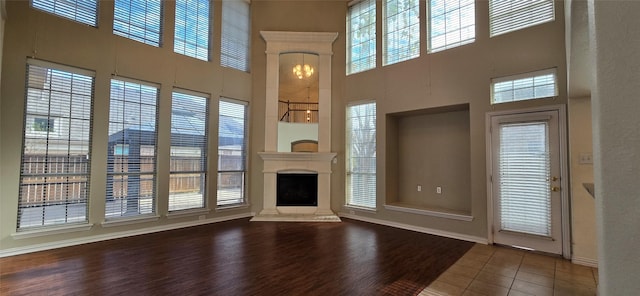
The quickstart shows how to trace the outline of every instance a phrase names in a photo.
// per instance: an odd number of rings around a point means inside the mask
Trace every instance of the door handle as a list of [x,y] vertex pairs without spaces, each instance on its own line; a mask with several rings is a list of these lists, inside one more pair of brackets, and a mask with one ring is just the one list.
[[552,188],[551,186],[551,191],[556,192],[560,191],[560,187],[554,186]]

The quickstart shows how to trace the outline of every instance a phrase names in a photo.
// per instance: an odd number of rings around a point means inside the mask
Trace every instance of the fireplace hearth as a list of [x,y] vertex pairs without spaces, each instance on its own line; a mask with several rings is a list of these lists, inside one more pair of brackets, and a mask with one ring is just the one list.
[[317,206],[318,174],[298,173],[279,173],[277,176],[277,193],[276,206]]

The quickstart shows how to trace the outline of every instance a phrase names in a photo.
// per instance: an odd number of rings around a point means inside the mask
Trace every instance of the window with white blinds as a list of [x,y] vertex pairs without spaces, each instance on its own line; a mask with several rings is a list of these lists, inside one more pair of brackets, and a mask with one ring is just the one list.
[[376,0],[363,0],[349,6],[346,22],[347,38],[346,55],[347,53],[346,72],[347,75],[365,71],[376,67]]
[[226,99],[221,99],[219,105],[218,157],[217,206],[221,207],[241,204],[245,203],[247,139],[247,103]]
[[221,66],[228,67],[247,72],[250,70],[250,35],[251,31],[250,24],[250,2],[247,0],[222,0],[222,18],[221,41]]
[[94,73],[87,71],[30,59],[27,66],[26,89],[26,100],[24,117],[23,144],[21,163],[17,229],[22,230],[38,227],[71,223],[86,223],[88,219],[87,215],[89,194],[90,164],[91,124],[94,83]]
[[499,203],[501,222],[501,230],[513,231],[545,236],[551,236],[551,215],[550,174],[550,158],[548,132],[548,124],[544,122],[532,122],[528,123],[508,123],[500,125],[499,177],[500,183],[500,199]]
[[169,200],[169,211],[198,208],[205,208],[207,164],[207,144],[208,98],[204,95],[186,93],[182,91],[174,91],[172,97],[171,128],[170,169]]
[[367,103],[348,106],[346,122],[347,127],[346,138],[347,163],[346,170],[346,184],[347,205],[368,208],[376,208],[376,106],[375,102]]
[[145,84],[133,81],[112,79],[111,85],[108,138],[106,208],[105,217],[110,218],[125,217],[155,213],[156,162],[157,116],[158,87],[155,85]]
[[98,0],[32,0],[31,3],[32,7],[75,21],[95,27],[97,27],[97,22]]
[[174,45],[174,52],[196,58],[201,60],[208,61],[209,57],[209,42],[210,20],[210,0],[176,0],[176,7]]
[[490,37],[491,37],[529,27],[533,26],[554,20],[555,16],[554,5],[554,0],[489,0]]
[[466,44],[471,43],[475,41],[475,0],[430,0],[428,6],[428,22],[427,26],[428,34],[428,52],[435,52],[444,50]]
[[556,79],[556,68],[539,71],[492,79],[491,86],[491,103],[493,104],[517,101],[554,97],[558,95]]
[[385,20],[383,30],[383,65],[388,65],[419,57],[420,53],[420,31],[419,0],[384,0],[383,12]]
[[115,0],[114,9],[114,22],[113,33],[117,35],[141,42],[153,46],[159,47],[161,43],[162,23],[162,0]]

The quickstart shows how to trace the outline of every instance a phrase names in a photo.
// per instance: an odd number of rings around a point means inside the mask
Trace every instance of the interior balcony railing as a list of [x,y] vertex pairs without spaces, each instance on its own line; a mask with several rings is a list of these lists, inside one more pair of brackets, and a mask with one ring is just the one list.
[[287,101],[279,100],[279,115],[280,121],[284,122],[295,123],[318,123],[318,103],[314,102],[299,102]]

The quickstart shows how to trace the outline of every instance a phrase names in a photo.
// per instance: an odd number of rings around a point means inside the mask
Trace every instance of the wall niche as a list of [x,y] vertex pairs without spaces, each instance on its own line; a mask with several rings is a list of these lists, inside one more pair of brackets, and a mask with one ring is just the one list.
[[387,197],[385,207],[390,210],[396,210],[463,220],[471,220],[470,133],[470,121],[469,104],[447,106],[387,114],[386,118],[387,128]]

